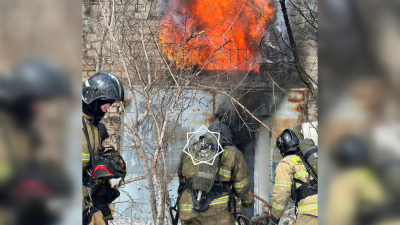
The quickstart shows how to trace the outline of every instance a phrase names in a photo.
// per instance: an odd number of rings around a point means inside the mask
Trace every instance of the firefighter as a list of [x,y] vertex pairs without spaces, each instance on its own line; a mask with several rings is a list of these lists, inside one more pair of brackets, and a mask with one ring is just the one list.
[[102,149],[102,143],[101,130],[98,128],[101,120],[112,104],[118,101],[123,101],[124,97],[124,90],[122,85],[116,76],[108,72],[98,72],[87,80],[83,85],[82,91],[83,109],[83,118],[82,149],[82,165],[84,182],[82,192],[83,190],[83,224],[102,224],[106,224],[105,220],[112,218],[110,209],[106,209],[108,215],[103,215],[102,211],[93,206],[91,189],[95,186],[98,181],[93,177],[92,160],[91,153],[93,154],[97,153],[99,149]]
[[[315,179],[310,174],[307,170],[303,161],[300,156],[300,151],[299,146],[304,146],[300,142],[295,133],[291,129],[287,129],[278,136],[276,144],[283,158],[276,168],[276,175],[273,193],[272,205],[270,221],[269,225],[278,225],[280,219],[283,214],[290,197],[295,201],[298,208],[298,215],[296,223],[297,225],[301,225],[305,224],[309,225],[318,224],[318,194],[316,189],[310,186],[317,186]],[[308,148],[316,148],[316,146],[312,146],[313,143],[310,139],[305,139],[301,142],[311,142],[312,143]]]
[[[356,224],[377,224],[383,215],[387,215],[392,209],[386,210],[385,205],[385,191],[389,194],[388,190],[385,190],[382,181],[385,176],[390,175],[390,184],[396,184],[393,181],[393,173],[388,171],[392,167],[388,160],[384,160],[385,170],[377,170],[374,165],[372,152],[364,141],[360,137],[352,136],[348,136],[343,139],[332,150],[330,157],[337,168],[337,172],[332,178],[328,192],[325,219],[325,224],[341,224],[345,225]],[[378,157],[386,158],[385,152],[381,151]],[[379,211],[384,208],[386,212]],[[391,160],[396,159],[392,155]],[[376,175],[380,172],[381,176]],[[361,207],[360,203],[363,203]]]
[[[214,225],[212,224],[229,225],[243,223],[239,216],[242,210],[242,205],[245,207],[252,207],[254,203],[254,199],[247,194],[251,185],[251,180],[249,170],[243,155],[232,143],[232,137],[228,127],[216,119],[212,125],[207,129],[212,132],[216,132],[220,133],[220,141],[223,151],[215,160],[212,166],[202,163],[194,166],[191,156],[185,153],[181,154],[180,161],[178,169],[180,185],[178,191],[178,198],[177,202],[181,223],[187,225],[191,224]],[[209,183],[211,191],[205,195],[201,196],[195,188]],[[197,144],[207,142],[207,135],[202,137]],[[177,224],[177,219],[172,224]],[[199,197],[202,200],[198,201]]]
[[[69,82],[64,72],[55,65],[44,60],[32,59],[22,62],[0,77],[0,164],[1,168],[0,177],[0,195],[1,201],[0,213],[1,217],[0,224],[18,224],[22,225],[29,224],[54,224],[60,217],[59,212],[55,212],[48,207],[49,199],[53,198],[64,199],[69,197],[71,190],[65,170],[60,166],[54,166],[51,160],[39,160],[38,155],[43,145],[43,136],[41,136],[35,121],[44,111],[44,106],[52,104],[53,100],[68,97],[70,90]],[[33,183],[37,184],[35,186],[29,185]]]

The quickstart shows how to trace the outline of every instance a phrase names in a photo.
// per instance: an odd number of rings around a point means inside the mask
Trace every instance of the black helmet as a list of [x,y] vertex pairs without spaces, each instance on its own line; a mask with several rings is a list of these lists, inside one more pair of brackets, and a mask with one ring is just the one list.
[[15,103],[20,104],[20,101],[43,99],[48,99],[69,94],[70,90],[70,84],[65,73],[55,65],[49,62],[42,60],[27,60],[18,65],[3,76],[0,80],[0,99],[2,102],[6,102],[10,104]]
[[283,156],[285,156],[291,153],[294,153],[299,151],[299,149],[298,147],[300,142],[298,138],[294,132],[290,129],[286,129],[277,137],[276,144],[280,152]]
[[122,85],[118,78],[113,74],[109,72],[103,71],[97,73],[88,79],[83,85],[82,89],[83,111],[85,113],[93,118],[93,125],[97,126],[102,118],[104,117],[105,113],[101,110],[101,106],[107,103],[112,104],[117,101],[124,101],[124,90]]
[[97,127],[99,128],[101,135],[101,143],[105,142],[103,141],[109,138],[109,134],[107,130],[107,129],[103,123],[99,123],[99,125]]
[[368,147],[362,139],[358,137],[354,136],[347,136],[339,142],[333,150],[331,154],[334,161],[337,165],[343,168],[347,168],[361,166],[367,164],[369,160],[369,151]]
[[221,146],[225,147],[226,146],[232,146],[232,136],[230,131],[228,127],[224,124],[217,118],[216,118],[214,122],[208,128],[208,130],[212,132],[216,132],[220,133],[220,138],[221,138],[220,142]]
[[103,71],[97,73],[91,77],[83,84],[82,93],[82,100],[87,104],[91,104],[94,100],[118,101],[124,101],[124,90],[122,85],[118,78],[113,74],[109,72]]

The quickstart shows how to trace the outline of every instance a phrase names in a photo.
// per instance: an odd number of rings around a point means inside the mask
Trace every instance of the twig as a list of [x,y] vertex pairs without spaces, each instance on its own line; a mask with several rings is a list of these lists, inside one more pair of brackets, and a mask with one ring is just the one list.
[[271,128],[270,128],[261,121],[255,116],[244,106],[238,101],[228,93],[224,91],[210,87],[196,83],[194,83],[194,85],[199,86],[205,88],[211,89],[217,92],[224,94],[230,98],[231,100],[237,104],[243,109],[252,117],[263,126],[267,129],[276,137],[278,137],[278,135],[273,132]]
[[114,189],[115,188],[119,189],[121,186],[137,181],[141,180],[146,179],[146,176],[138,176],[140,177],[136,177],[125,181],[120,184],[118,183],[114,185]]
[[[258,196],[251,192],[249,192],[247,193],[254,197],[258,199],[268,206],[270,208],[272,208],[272,205],[268,202],[262,198]],[[288,213],[285,213],[283,214],[291,220],[294,221],[296,221],[296,219],[295,219],[287,214]]]

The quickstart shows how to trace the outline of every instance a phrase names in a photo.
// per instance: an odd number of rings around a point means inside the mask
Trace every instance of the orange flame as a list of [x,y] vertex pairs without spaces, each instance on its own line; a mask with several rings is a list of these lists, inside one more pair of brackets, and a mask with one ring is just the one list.
[[243,1],[235,0],[171,0],[169,12],[164,16],[161,27],[160,40],[163,52],[176,67],[187,68],[195,65],[203,69],[212,70],[248,70],[253,69],[258,70],[259,44],[267,27],[267,22],[273,18],[275,13],[275,9],[269,0],[247,0]]

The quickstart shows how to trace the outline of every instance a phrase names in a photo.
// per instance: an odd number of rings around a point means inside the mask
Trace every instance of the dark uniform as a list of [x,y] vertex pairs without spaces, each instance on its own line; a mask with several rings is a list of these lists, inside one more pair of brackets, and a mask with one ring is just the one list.
[[[82,117],[84,118],[89,136],[90,143],[93,153],[97,152],[97,149],[101,149],[101,134],[99,129],[91,123],[93,119],[89,116],[82,112]],[[89,165],[90,159],[90,153],[85,135],[82,131],[82,168],[84,173],[86,169]],[[82,200],[82,208],[83,212],[87,208],[92,206],[90,202],[87,201],[89,197],[87,193],[91,191],[84,186],[82,188],[83,199]],[[100,225],[105,224],[103,219],[103,215],[101,211],[97,211],[93,213],[93,219],[90,225]]]

